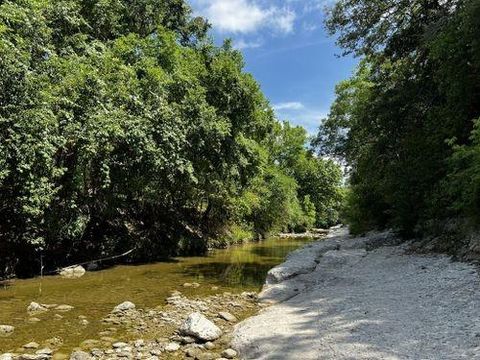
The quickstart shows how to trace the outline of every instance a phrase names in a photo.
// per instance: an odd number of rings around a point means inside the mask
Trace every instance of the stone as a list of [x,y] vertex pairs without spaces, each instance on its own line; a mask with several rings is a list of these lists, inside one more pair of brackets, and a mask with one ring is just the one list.
[[139,339],[134,342],[134,347],[136,348],[140,348],[144,346],[145,345],[145,341],[143,339]]
[[7,325],[0,325],[0,336],[9,336],[14,332],[15,328],[13,326]]
[[13,354],[9,353],[3,353],[5,354],[0,354],[0,360],[13,360]]
[[196,312],[189,315],[183,324],[180,329],[181,333],[187,335],[192,336],[198,339],[206,341],[212,341],[218,339],[222,334],[222,330],[200,313]]
[[172,352],[178,351],[180,348],[180,344],[176,342],[169,342],[165,347],[165,351]]
[[124,348],[128,346],[128,344],[123,342],[117,342],[113,344],[112,343],[112,347],[117,349],[118,348]]
[[59,320],[63,319],[63,316],[59,314],[55,314],[54,316],[55,320]]
[[229,322],[236,322],[237,320],[237,318],[235,316],[228,312],[221,312],[217,315],[221,318]]
[[35,342],[32,342],[28,343],[24,345],[23,344],[23,348],[28,349],[37,349],[39,346],[39,344]]
[[43,312],[48,311],[48,308],[40,304],[35,302],[31,302],[29,306],[27,307],[27,311],[30,312]]
[[75,351],[71,353],[70,360],[92,360],[92,356],[86,352],[82,351]]
[[186,356],[192,358],[196,359],[197,358],[201,355],[202,351],[200,349],[196,348],[188,348],[186,352]]
[[65,312],[73,310],[74,308],[73,306],[62,304],[64,305],[60,305],[55,308],[55,310],[63,312]]
[[35,352],[35,354],[38,354],[49,355],[49,356],[53,354],[53,350],[52,350],[49,348],[44,348],[42,349],[41,349]]
[[59,273],[63,278],[72,279],[76,279],[82,277],[86,272],[85,268],[79,265],[80,266],[74,266],[68,267],[61,269]]
[[50,358],[50,356],[45,354],[24,354],[20,355],[20,357],[21,360],[46,360]]
[[28,319],[28,322],[33,323],[41,322],[41,319],[40,319],[36,317],[32,317]]
[[81,319],[80,321],[80,325],[85,326],[87,326],[89,323],[89,321],[85,319]]
[[206,342],[204,345],[204,348],[208,350],[212,350],[216,347],[215,344],[209,341],[210,342]]
[[133,310],[136,308],[135,304],[129,301],[126,301],[116,306],[113,310],[114,313],[121,312],[130,311],[128,310]]
[[235,350],[231,349],[227,349],[222,352],[222,356],[227,359],[233,359],[237,356],[237,352]]

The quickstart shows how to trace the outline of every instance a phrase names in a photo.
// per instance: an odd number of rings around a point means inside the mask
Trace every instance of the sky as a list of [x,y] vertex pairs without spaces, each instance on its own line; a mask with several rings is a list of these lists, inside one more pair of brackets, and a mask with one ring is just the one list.
[[206,17],[212,25],[211,34],[217,43],[221,44],[225,38],[232,38],[235,47],[243,52],[247,71],[253,74],[276,112],[278,118],[305,127],[310,134],[315,134],[321,121],[328,113],[331,104],[334,99],[334,91],[336,83],[349,77],[355,68],[357,60],[350,57],[338,57],[342,52],[335,44],[335,39],[329,36],[324,28],[325,6],[331,5],[334,0],[190,0],[195,14]]

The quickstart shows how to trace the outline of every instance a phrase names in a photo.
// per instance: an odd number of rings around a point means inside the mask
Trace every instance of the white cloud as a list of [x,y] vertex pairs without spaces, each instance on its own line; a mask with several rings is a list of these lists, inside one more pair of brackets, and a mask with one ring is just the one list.
[[300,110],[304,108],[304,106],[302,103],[298,102],[283,102],[285,103],[281,103],[273,105],[273,109],[277,111],[284,110]]
[[262,46],[263,45],[263,41],[259,40],[249,41],[247,41],[243,39],[239,39],[239,40],[234,41],[234,47],[239,50],[250,49],[258,48]]
[[218,31],[233,33],[251,33],[267,27],[282,33],[289,33],[293,31],[296,17],[295,12],[286,7],[282,8],[275,6],[264,6],[260,5],[258,0],[196,0],[197,8],[199,14],[206,17]]
[[312,108],[306,107],[300,103],[294,102],[290,104],[301,104],[301,107],[288,107],[281,109],[274,107],[277,117],[281,120],[287,120],[294,125],[298,125],[303,127],[307,130],[308,134],[312,136],[316,134],[321,123],[323,118],[324,120],[327,116],[329,111],[318,108]]

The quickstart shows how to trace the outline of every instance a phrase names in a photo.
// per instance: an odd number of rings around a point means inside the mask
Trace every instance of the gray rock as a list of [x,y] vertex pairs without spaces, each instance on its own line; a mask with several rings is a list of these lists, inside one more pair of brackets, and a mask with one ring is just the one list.
[[235,350],[231,349],[227,349],[222,352],[222,356],[227,359],[232,359],[236,357],[237,356],[237,352]]
[[133,310],[136,308],[135,304],[129,301],[126,301],[116,306],[113,310],[114,313],[121,312],[130,311],[128,310]]
[[221,312],[217,315],[221,318],[229,322],[236,322],[237,320],[237,318],[235,316],[228,312]]
[[20,360],[46,360],[50,358],[50,356],[45,354],[23,354],[21,355],[20,356]]
[[92,356],[86,352],[82,351],[75,351],[71,354],[70,359],[71,360],[92,360]]
[[123,342],[117,342],[111,345],[113,346],[111,347],[116,348],[124,348],[128,346],[128,344]]
[[30,312],[43,312],[48,311],[48,308],[43,305],[40,304],[35,302],[31,302],[29,306],[27,307],[27,311]]
[[59,274],[64,278],[70,279],[74,279],[82,277],[85,274],[86,270],[81,266],[70,266],[72,267],[67,267],[60,270]]
[[7,325],[0,325],[0,336],[8,336],[12,334],[14,332],[15,328],[13,326]]
[[49,348],[44,348],[42,349],[41,349],[35,352],[35,354],[42,355],[49,355],[49,356],[53,354],[53,350],[52,350]]
[[172,352],[174,352],[180,349],[180,344],[176,342],[169,342],[165,347],[165,351]]
[[222,334],[222,330],[200,313],[196,312],[189,315],[189,316],[183,324],[180,329],[181,333],[192,336],[198,339],[206,341],[212,341],[218,339]]

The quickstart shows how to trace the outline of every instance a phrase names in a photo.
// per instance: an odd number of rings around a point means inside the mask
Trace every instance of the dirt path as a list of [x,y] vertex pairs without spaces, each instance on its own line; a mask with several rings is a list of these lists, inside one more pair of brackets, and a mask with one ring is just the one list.
[[284,264],[270,271],[266,290],[260,295],[264,301],[275,303],[256,316],[238,325],[234,334],[233,345],[245,359],[461,359],[480,359],[480,283],[478,274],[474,267],[464,263],[452,262],[445,256],[405,255],[405,246],[377,246],[395,243],[395,238],[387,233],[367,238],[349,239],[347,234],[340,233],[336,236],[293,253]]

